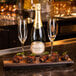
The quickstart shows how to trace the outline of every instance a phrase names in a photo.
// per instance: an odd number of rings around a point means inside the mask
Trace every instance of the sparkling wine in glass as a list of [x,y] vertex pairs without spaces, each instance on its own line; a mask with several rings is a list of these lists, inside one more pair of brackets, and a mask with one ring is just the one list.
[[53,51],[53,41],[55,40],[56,36],[56,20],[51,18],[50,17],[48,24],[48,36],[51,43],[51,55]]
[[18,18],[18,35],[19,41],[20,41],[22,46],[22,50],[23,52],[22,51],[23,54],[21,55],[25,56],[24,53],[24,44],[27,38],[27,23],[25,19],[20,18],[19,20]]

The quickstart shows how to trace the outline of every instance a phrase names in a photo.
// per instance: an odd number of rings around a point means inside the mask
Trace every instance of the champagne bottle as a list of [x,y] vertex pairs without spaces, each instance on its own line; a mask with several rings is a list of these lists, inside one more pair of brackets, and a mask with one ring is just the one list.
[[31,41],[32,41],[31,45],[31,49],[32,53],[37,54],[35,55],[39,55],[42,54],[45,50],[45,43],[44,45],[45,39],[45,34],[42,22],[41,17],[41,6],[38,2],[35,6],[35,18],[33,27],[31,37]]

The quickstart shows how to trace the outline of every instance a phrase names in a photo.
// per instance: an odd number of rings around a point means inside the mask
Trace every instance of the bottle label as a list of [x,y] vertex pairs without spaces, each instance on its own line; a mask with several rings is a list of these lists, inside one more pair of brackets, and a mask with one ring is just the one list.
[[32,42],[31,47],[32,54],[33,53],[39,55],[43,53],[45,49],[45,46],[43,42],[36,41],[38,42]]

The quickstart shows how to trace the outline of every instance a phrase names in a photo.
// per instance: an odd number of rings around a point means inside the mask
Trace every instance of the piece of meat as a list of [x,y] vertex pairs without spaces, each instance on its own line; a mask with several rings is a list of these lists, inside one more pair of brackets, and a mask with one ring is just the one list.
[[13,62],[15,63],[19,63],[23,58],[22,56],[17,56],[16,54],[13,58]]
[[35,56],[27,56],[26,61],[28,63],[35,63],[33,62],[37,59],[36,58]]

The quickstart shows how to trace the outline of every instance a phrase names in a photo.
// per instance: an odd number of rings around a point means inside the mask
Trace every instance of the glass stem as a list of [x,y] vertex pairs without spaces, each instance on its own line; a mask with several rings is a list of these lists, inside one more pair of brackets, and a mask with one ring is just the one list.
[[[21,46],[22,44],[22,52],[24,53],[24,44],[22,42]],[[24,56],[24,54],[22,55]]]
[[51,55],[53,52],[53,41],[51,41]]

